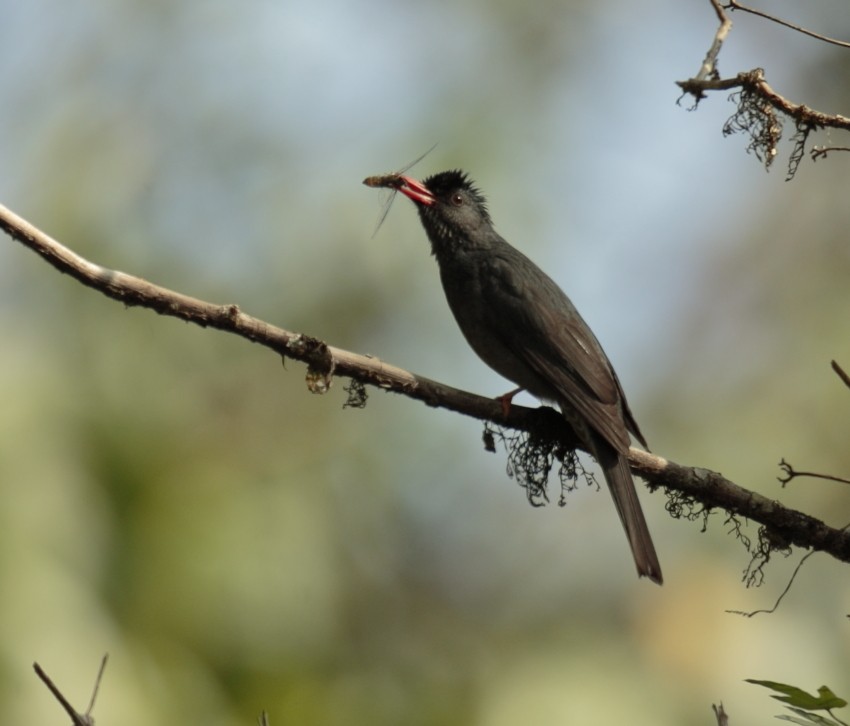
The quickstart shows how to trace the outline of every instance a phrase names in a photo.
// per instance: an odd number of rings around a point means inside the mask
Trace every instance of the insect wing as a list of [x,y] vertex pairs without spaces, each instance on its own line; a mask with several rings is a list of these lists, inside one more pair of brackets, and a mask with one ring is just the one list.
[[381,175],[370,176],[363,180],[363,184],[371,188],[383,188],[391,190],[383,203],[375,229],[372,236],[375,236],[387,217],[398,190],[402,184],[401,176],[420,161],[436,147],[435,144],[415,159],[397,171]]

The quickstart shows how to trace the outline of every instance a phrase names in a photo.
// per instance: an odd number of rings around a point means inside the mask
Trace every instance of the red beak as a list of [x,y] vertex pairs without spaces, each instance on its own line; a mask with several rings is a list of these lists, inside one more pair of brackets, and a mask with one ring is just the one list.
[[407,176],[400,176],[401,185],[396,188],[415,203],[430,206],[436,202],[436,199],[426,186],[417,180]]

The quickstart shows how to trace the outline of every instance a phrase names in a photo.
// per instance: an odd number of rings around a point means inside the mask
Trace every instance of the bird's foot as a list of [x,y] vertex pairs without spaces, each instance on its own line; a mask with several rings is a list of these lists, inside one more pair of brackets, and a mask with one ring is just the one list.
[[516,395],[524,390],[524,389],[520,387],[498,397],[495,400],[501,404],[503,416],[507,419],[510,413],[512,400]]

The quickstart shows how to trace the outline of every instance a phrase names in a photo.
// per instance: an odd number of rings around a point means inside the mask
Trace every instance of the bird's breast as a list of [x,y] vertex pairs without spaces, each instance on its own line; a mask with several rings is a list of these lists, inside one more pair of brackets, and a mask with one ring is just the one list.
[[522,346],[528,342],[522,331],[517,329],[509,306],[500,303],[498,296],[494,297],[482,270],[476,265],[443,264],[439,265],[441,279],[448,304],[465,339],[482,361],[498,373],[539,398],[552,401],[557,399],[557,394],[546,381],[540,378],[523,359],[521,354]]

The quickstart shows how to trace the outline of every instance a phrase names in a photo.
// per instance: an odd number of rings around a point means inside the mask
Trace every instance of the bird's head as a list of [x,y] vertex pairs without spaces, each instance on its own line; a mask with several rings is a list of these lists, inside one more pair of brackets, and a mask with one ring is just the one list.
[[491,229],[491,221],[485,199],[463,171],[446,171],[434,175],[421,182],[406,176],[400,176],[397,188],[416,204],[423,224],[436,252],[461,246],[474,245],[476,240],[485,237],[483,233]]

